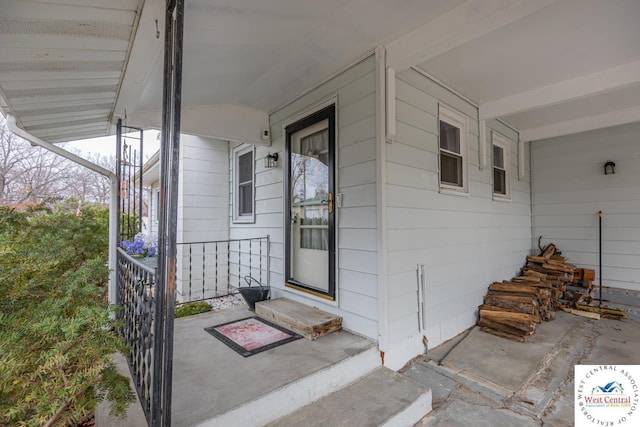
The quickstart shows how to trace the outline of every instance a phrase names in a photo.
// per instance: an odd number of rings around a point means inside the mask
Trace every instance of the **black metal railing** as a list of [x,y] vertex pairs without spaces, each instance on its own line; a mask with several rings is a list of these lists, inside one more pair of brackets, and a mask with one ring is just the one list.
[[[160,163],[161,172],[159,205],[158,266],[154,269],[129,256],[123,250],[117,249],[117,303],[123,307],[119,315],[123,322],[123,334],[130,347],[129,366],[149,427],[165,427],[171,425],[174,315],[176,292],[175,279],[180,139],[180,119],[182,92],[182,59],[184,16],[184,0],[166,0],[164,26],[164,61]],[[141,183],[143,150],[142,130],[136,129],[139,138],[128,135],[127,131],[131,129],[118,120],[117,135],[117,150],[118,210],[117,233],[121,241],[129,239],[142,230],[143,203]]]
[[200,301],[236,293],[239,286],[246,286],[243,277],[249,276],[264,285],[269,285],[270,240],[267,236],[257,238],[237,239],[203,242],[177,243],[177,249],[178,254],[177,295],[178,303]]
[[143,225],[142,221],[147,209],[143,197],[143,192],[141,172],[143,165],[143,155],[144,135],[142,129],[126,126],[119,120],[117,126],[117,165],[119,212],[119,240],[132,240],[135,235],[143,230]]
[[138,259],[132,257],[123,250],[117,249],[117,302],[121,309],[118,314],[122,322],[122,334],[130,350],[128,358],[128,363],[133,381],[148,423],[151,416],[153,391],[152,386],[154,366],[157,361],[152,352],[160,347],[157,342],[159,338],[154,332],[156,318],[155,314],[156,274],[156,269],[146,265]]

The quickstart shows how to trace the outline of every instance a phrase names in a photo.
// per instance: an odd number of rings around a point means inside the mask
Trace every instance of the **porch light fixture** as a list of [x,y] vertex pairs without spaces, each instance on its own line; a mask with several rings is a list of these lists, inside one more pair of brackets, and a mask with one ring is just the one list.
[[611,174],[615,174],[615,166],[616,166],[614,162],[609,160],[604,165],[604,174],[607,175]]
[[268,169],[277,167],[278,155],[278,153],[268,153],[264,159],[264,167]]

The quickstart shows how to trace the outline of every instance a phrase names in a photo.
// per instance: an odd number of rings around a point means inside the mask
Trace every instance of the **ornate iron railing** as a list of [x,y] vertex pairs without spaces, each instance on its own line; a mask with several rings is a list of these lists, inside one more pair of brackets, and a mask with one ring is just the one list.
[[141,129],[125,126],[118,122],[118,162],[120,214],[119,240],[130,240],[143,229],[143,217],[147,209],[144,201],[141,174],[143,163],[143,142],[144,135]]
[[128,360],[131,375],[141,404],[148,422],[150,422],[150,415],[152,410],[153,380],[154,363],[158,363],[153,356],[154,349],[159,349],[158,339],[160,339],[154,331],[156,318],[155,314],[156,274],[156,269],[146,265],[139,260],[132,257],[119,248],[117,254],[117,301],[121,309],[118,314],[123,323],[122,328],[122,335],[130,349]]
[[269,285],[270,239],[266,237],[215,241],[182,243],[177,243],[178,259],[177,295],[178,303],[183,303],[204,300],[236,293],[239,286],[245,286],[243,278],[249,276],[264,285]]
[[[149,427],[163,427],[171,425],[171,411],[173,352],[173,317],[175,306],[175,274],[178,195],[178,178],[181,100],[182,96],[182,58],[184,11],[184,0],[166,0],[165,15],[164,62],[160,165],[161,171],[158,254],[158,265],[156,269],[151,269],[119,250],[117,256],[117,298],[123,309],[120,315],[123,320],[125,338],[131,349],[129,365]],[[138,186],[142,177],[142,137],[139,138],[139,151],[132,152],[125,140],[127,127],[118,119],[117,139],[118,217],[117,232],[121,239],[129,237],[141,230],[143,209],[140,187],[132,191],[131,184],[139,174]]]

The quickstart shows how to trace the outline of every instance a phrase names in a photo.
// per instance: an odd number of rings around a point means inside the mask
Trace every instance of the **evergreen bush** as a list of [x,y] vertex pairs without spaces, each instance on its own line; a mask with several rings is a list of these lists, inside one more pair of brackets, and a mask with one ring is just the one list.
[[81,216],[40,205],[23,212],[0,207],[0,350],[0,425],[23,425],[27,426],[54,425],[66,426],[73,425],[90,415],[100,400],[107,399],[112,403],[112,415],[123,415],[133,395],[127,378],[118,374],[110,358],[113,353],[127,351],[117,331],[118,325],[112,318],[106,299],[108,272],[107,268],[108,238],[108,210],[97,207],[84,207]]

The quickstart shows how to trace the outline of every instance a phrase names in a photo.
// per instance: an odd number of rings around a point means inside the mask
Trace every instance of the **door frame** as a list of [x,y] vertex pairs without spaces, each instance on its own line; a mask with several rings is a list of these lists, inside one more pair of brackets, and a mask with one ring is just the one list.
[[[336,156],[337,152],[336,135],[336,102],[332,104],[308,115],[284,127],[285,141],[285,160],[284,183],[285,189],[284,194],[285,204],[284,262],[284,269],[285,287],[295,289],[331,301],[336,301],[336,246],[337,224],[336,218],[337,214],[336,191]],[[313,287],[306,285],[291,278],[291,256],[292,252],[291,243],[291,184],[290,180],[291,172],[291,149],[292,135],[323,120],[328,120],[329,144],[328,169],[328,189],[334,198],[334,204],[333,213],[328,216],[328,291],[324,292]]]

